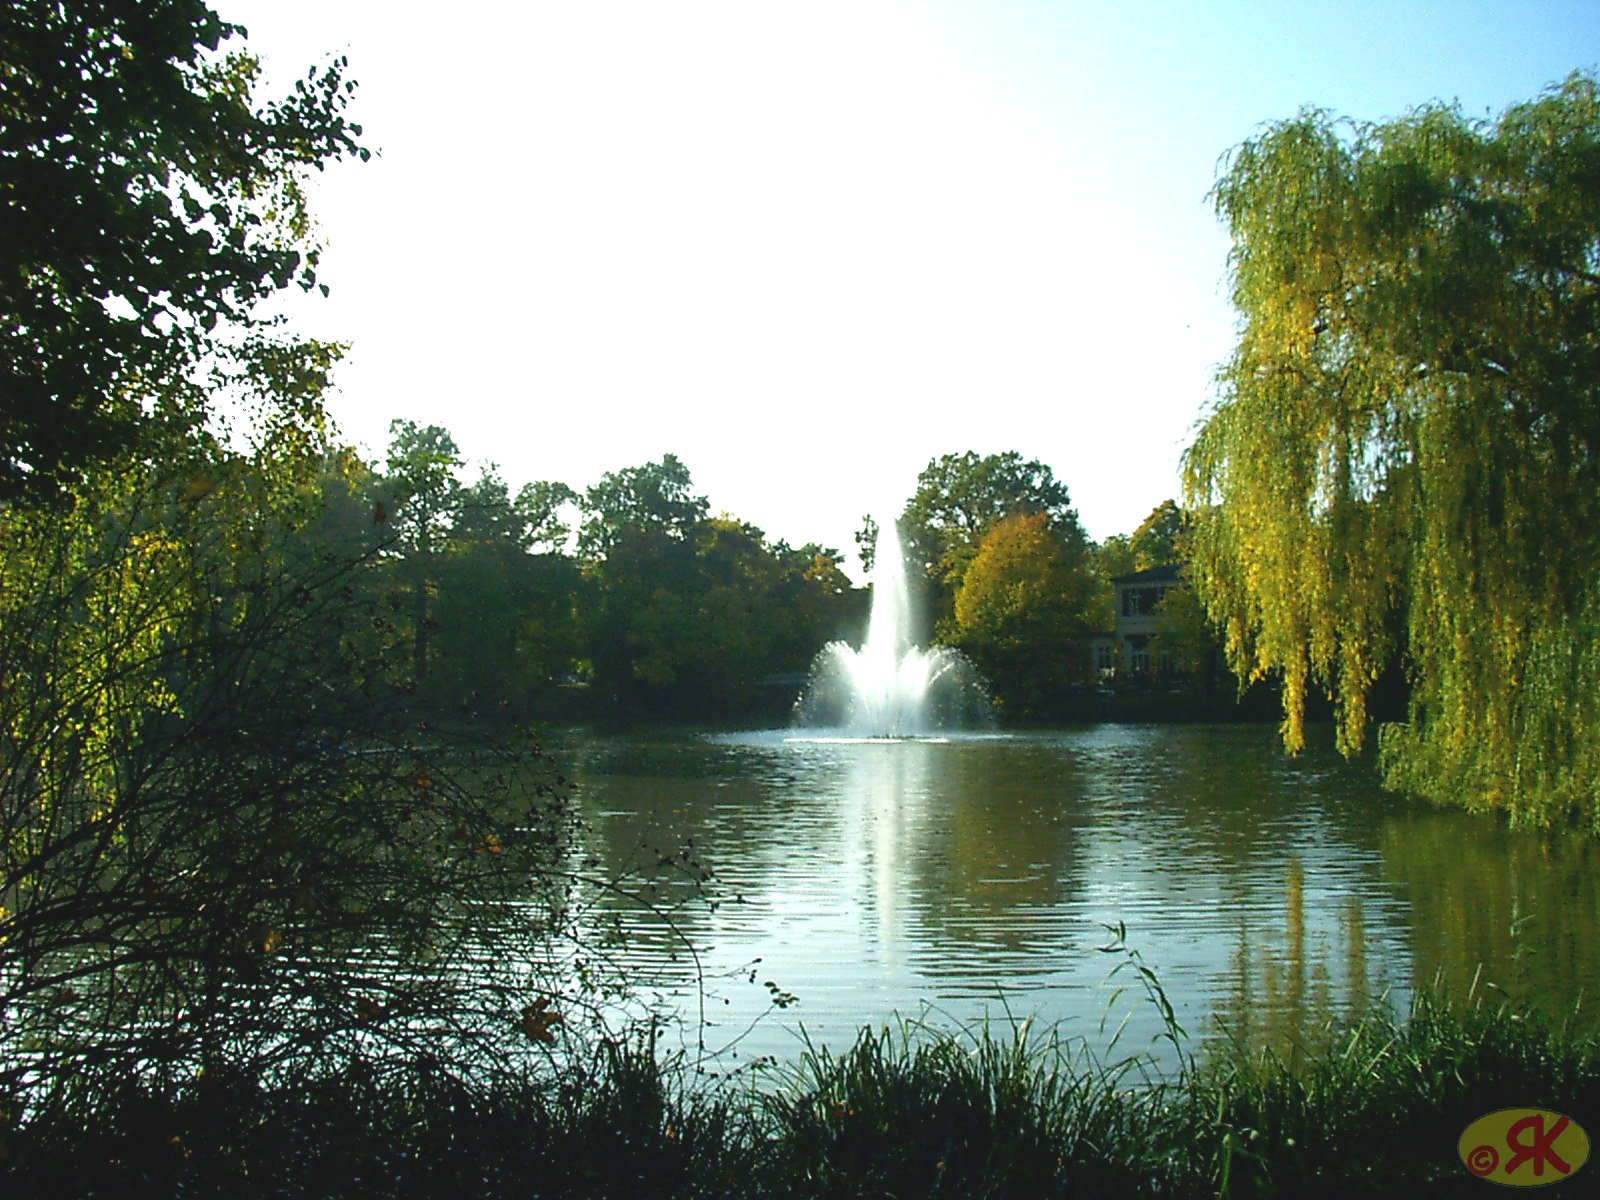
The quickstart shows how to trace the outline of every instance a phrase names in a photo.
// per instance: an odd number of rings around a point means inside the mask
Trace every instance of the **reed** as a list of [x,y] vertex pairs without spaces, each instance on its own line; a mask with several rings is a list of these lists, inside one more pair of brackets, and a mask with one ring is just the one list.
[[1159,1121],[1158,1091],[1130,1086],[1131,1063],[1109,1068],[1098,1064],[1080,1042],[1063,1040],[1055,1031],[1033,1032],[1025,1021],[1000,1032],[986,1025],[949,1034],[918,1021],[863,1032],[841,1056],[807,1045],[788,1085],[759,1101],[767,1134],[767,1163],[776,1194],[799,1196],[998,1196],[1125,1195],[1138,1188],[1145,1146]]
[[1430,994],[1403,1019],[1379,1013],[1325,1032],[1310,1049],[1285,1051],[1222,1046],[1188,1059],[1176,1077],[1156,1078],[1139,1056],[1102,1064],[1078,1041],[1016,1021],[948,1030],[923,1019],[865,1031],[842,1053],[807,1044],[793,1064],[710,1084],[681,1059],[661,1059],[650,1041],[598,1046],[555,1079],[529,1074],[466,1080],[422,1063],[260,1083],[212,1076],[182,1086],[92,1081],[57,1087],[26,1110],[0,1102],[0,1195],[15,1196],[577,1197],[1124,1197],[1478,1196],[1485,1187],[1456,1161],[1456,1139],[1469,1121],[1497,1107],[1549,1106],[1600,1134],[1600,1036],[1477,996],[1453,1003]]
[[1455,1154],[1457,1139],[1472,1119],[1507,1106],[1553,1108],[1570,1116],[1587,1130],[1600,1131],[1600,1034],[1541,1017],[1529,1008],[1490,1002],[1475,993],[1454,1002],[1435,990],[1421,993],[1404,1021],[1384,1011],[1321,1032],[1314,1051],[1226,1047],[1212,1054],[1183,1081],[1163,1135],[1172,1154],[1189,1147],[1188,1193],[1243,1197],[1286,1195],[1304,1196],[1481,1195],[1484,1184],[1466,1173]]

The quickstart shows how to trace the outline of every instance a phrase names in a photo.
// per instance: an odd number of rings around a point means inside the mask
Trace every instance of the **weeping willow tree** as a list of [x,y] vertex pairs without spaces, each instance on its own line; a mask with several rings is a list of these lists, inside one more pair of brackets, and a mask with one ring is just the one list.
[[1491,123],[1436,104],[1384,125],[1355,124],[1307,110],[1236,149],[1213,194],[1232,235],[1232,297],[1242,318],[1239,340],[1184,464],[1187,503],[1195,515],[1191,572],[1242,679],[1277,674],[1285,687],[1284,741],[1291,751],[1303,745],[1307,693],[1321,687],[1335,698],[1339,747],[1352,754],[1369,735],[1368,694],[1384,665],[1402,660],[1413,684],[1409,722],[1383,728],[1380,744],[1388,784],[1438,801],[1506,812],[1518,824],[1577,817],[1600,833],[1600,94],[1593,74],[1579,74]]

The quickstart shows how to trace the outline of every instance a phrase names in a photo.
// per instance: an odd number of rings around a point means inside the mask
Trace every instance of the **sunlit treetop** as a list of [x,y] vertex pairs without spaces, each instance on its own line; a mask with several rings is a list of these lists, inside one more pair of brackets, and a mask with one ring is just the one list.
[[1013,452],[980,456],[974,452],[945,455],[931,461],[918,476],[917,488],[900,517],[900,528],[907,552],[930,575],[952,589],[958,585],[984,537],[1001,521],[1012,516],[1042,514],[1050,531],[1077,552],[1088,545],[1067,491],[1048,465]]
[[676,455],[668,453],[658,462],[607,473],[585,492],[583,505],[588,515],[580,528],[578,542],[579,556],[591,560],[604,556],[627,534],[653,534],[686,543],[693,529],[706,518],[710,507],[705,497],[694,493],[690,471]]

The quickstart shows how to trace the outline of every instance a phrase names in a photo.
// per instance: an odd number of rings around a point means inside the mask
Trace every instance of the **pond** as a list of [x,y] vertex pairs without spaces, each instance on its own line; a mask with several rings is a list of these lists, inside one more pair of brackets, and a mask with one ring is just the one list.
[[1371,762],[1346,762],[1319,744],[1293,760],[1280,753],[1270,726],[1103,726],[896,742],[806,740],[801,730],[702,736],[676,733],[576,738],[562,747],[588,827],[586,852],[613,874],[636,870],[689,841],[715,903],[675,903],[671,886],[657,894],[672,920],[622,904],[629,936],[623,965],[653,1003],[684,1018],[675,1036],[720,1068],[797,1053],[801,1038],[842,1050],[862,1026],[910,1016],[950,1029],[983,1018],[1046,1021],[1108,1056],[1147,1050],[1172,1066],[1160,1016],[1131,967],[1107,979],[1124,954],[1104,951],[1116,925],[1161,986],[1195,1050],[1220,1037],[1282,1046],[1313,1042],[1327,1023],[1384,1003],[1403,1011],[1418,987],[1530,1000],[1560,1018],[1600,990],[1600,848],[1577,836],[1509,833],[1494,819],[1417,807],[1378,789]]

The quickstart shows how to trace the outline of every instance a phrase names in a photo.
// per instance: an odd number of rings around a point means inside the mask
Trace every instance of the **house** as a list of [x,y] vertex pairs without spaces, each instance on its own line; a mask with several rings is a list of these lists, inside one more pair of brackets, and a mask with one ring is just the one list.
[[1176,563],[1114,577],[1112,581],[1116,593],[1114,630],[1091,637],[1090,648],[1096,672],[1102,680],[1117,676],[1136,676],[1152,674],[1152,668],[1169,669],[1171,664],[1165,661],[1152,662],[1152,639],[1165,628],[1167,618],[1157,607],[1173,588],[1187,586]]

